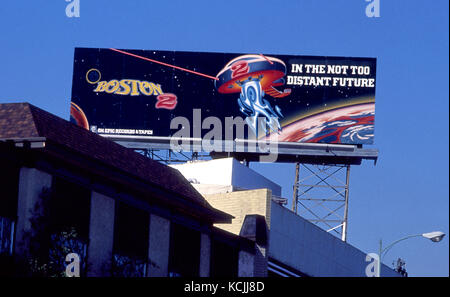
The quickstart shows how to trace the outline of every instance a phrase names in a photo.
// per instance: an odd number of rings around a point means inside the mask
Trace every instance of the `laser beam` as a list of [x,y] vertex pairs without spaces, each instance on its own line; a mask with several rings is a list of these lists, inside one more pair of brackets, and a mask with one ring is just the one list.
[[173,65],[159,61],[148,58],[134,54],[116,49],[112,48],[109,49],[126,55],[127,55],[144,60],[159,64],[165,66],[184,71],[201,76],[215,80],[220,80],[216,77],[210,76],[202,73],[191,70]]

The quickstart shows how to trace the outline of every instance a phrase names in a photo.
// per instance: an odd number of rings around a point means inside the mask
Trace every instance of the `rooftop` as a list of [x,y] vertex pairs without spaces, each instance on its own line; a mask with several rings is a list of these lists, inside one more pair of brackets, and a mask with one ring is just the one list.
[[[114,171],[118,171],[146,184],[163,191],[166,195],[162,195],[163,202],[170,204],[177,203],[179,207],[181,202],[206,215],[213,221],[231,221],[231,216],[212,207],[208,203],[177,170],[150,159],[136,152],[69,122],[28,103],[13,103],[9,104],[0,104],[0,142],[15,142],[40,140],[46,144],[37,150],[56,153],[56,148],[63,148],[72,154],[76,154],[107,167]],[[172,202],[170,197],[177,197]]]

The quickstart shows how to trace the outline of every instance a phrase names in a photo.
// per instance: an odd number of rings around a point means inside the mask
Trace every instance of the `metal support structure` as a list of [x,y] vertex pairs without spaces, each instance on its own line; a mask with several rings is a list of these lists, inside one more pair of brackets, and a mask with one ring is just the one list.
[[[360,165],[363,160],[372,160],[376,162],[378,155],[378,150],[374,149],[365,149],[357,145],[314,143],[303,143],[279,142],[269,145],[264,141],[259,141],[240,139],[232,140],[225,140],[219,143],[220,149],[209,153],[212,158],[233,157],[239,161],[254,162],[260,162],[260,156],[269,153],[273,153],[277,155],[276,162],[289,163],[298,162],[308,164],[343,164]],[[137,150],[147,149],[162,150],[170,150],[175,148],[176,151],[181,150],[186,153],[189,152],[204,152],[203,141],[201,138],[137,136],[99,134],[126,147]]]
[[332,232],[338,235],[343,241],[347,241],[348,217],[349,187],[350,165],[346,164],[342,165],[314,165],[297,163],[296,168],[292,209],[297,214],[303,217],[307,220],[323,228],[328,232]]
[[347,226],[348,220],[348,205],[349,191],[349,187],[350,169],[350,165],[347,165],[346,174],[346,181],[345,200],[344,219],[342,224],[342,240],[345,241],[346,241],[347,235],[347,230],[348,224]]
[[209,154],[203,154],[196,152],[175,152],[169,149],[155,149],[145,148],[139,149],[135,148],[134,150],[139,153],[153,160],[166,164],[183,163],[191,161],[202,160],[210,160],[211,158]]
[[297,213],[298,195],[298,191],[299,173],[299,169],[300,163],[297,162],[296,164],[295,171],[295,177],[293,189],[293,193],[292,210],[293,212]]
[[[292,211],[326,230],[339,235],[343,241],[347,241],[350,165],[361,165],[362,160],[372,160],[376,162],[379,152],[375,149],[365,149],[357,145],[310,143],[291,143],[283,142],[276,144],[277,162],[296,162],[296,171],[293,192]],[[267,154],[267,150],[263,152],[253,149],[259,147],[259,141],[236,139],[232,141],[224,141],[221,145],[222,150],[207,152],[203,151],[202,138],[147,137],[108,135],[101,135],[124,146],[141,153],[145,156],[162,163],[169,164],[190,162],[198,160],[209,160],[217,158],[232,157],[249,167],[249,162],[259,162],[262,154]],[[181,140],[182,145],[178,145]],[[342,179],[341,175],[346,175]]]

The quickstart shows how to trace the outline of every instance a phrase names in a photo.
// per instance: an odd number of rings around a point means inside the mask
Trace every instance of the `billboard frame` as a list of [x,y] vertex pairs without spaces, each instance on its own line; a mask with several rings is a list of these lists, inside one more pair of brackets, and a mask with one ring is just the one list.
[[[321,164],[333,164],[360,165],[363,160],[372,160],[376,164],[378,157],[378,149],[366,149],[359,145],[307,143],[276,142],[277,148],[276,154],[278,154],[277,163],[292,163]],[[183,140],[191,148],[188,150],[180,150],[184,152],[202,152],[202,138],[183,138],[175,139],[170,137],[117,135],[103,134],[98,134],[128,148],[136,150],[174,150],[170,140]],[[255,145],[256,141],[248,140],[236,139],[233,141],[222,141],[222,151],[219,152],[215,151],[209,153],[212,158],[233,157],[240,161],[253,162],[258,162],[261,155],[269,153],[266,151],[260,151],[260,146]],[[256,151],[252,151],[249,147],[256,148]],[[268,149],[270,153],[270,145]]]

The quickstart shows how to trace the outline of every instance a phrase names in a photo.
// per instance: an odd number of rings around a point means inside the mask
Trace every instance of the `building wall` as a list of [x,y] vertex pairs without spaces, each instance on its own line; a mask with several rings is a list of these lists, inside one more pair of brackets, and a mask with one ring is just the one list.
[[110,272],[113,247],[114,224],[115,206],[115,200],[107,196],[92,191],[91,200],[90,223],[89,230],[88,265],[89,269],[87,275],[90,276],[107,276],[109,270]]
[[234,159],[232,159],[233,168],[232,181],[232,185],[239,188],[246,189],[257,189],[266,188],[271,190],[272,194],[277,196],[281,196],[281,186],[266,178],[260,174],[246,166]]
[[195,179],[198,183],[202,184],[219,185],[231,185],[232,177],[232,165],[231,159],[216,159],[218,160],[206,161],[200,161],[182,164],[170,165],[171,167],[175,168],[181,172],[186,179],[191,180]]
[[[87,219],[89,223],[89,243],[86,248],[87,252],[87,267],[86,276],[111,276],[110,272],[115,234],[114,230],[117,214],[115,210],[118,204],[122,202],[141,209],[131,195],[117,195],[105,185],[96,184],[95,189],[89,188],[89,184],[82,184],[88,189],[89,199],[90,215]],[[39,195],[44,187],[51,188],[56,176],[76,185],[79,185],[80,175],[73,173],[73,176],[66,171],[66,175],[62,177],[57,174],[34,168],[27,168],[23,167],[20,171],[20,176],[17,181],[19,185],[18,200],[18,215],[15,250],[16,255],[26,253],[30,243],[24,241],[24,232],[29,230],[30,220],[34,218],[32,211],[40,199]],[[149,226],[147,276],[158,277],[165,277],[169,276],[171,253],[171,230],[175,220],[179,225],[181,221],[189,223],[185,228],[191,228],[191,222],[173,212],[168,217],[164,216],[164,210],[160,209],[158,213],[150,213],[148,222]],[[210,234],[212,226],[201,225],[202,231],[195,230],[200,234],[200,245],[194,254],[198,253],[199,276],[206,277],[210,275],[211,251],[211,241]],[[246,266],[247,261],[242,260],[255,259],[254,254],[248,246],[242,251],[237,247],[230,245],[230,249],[236,249],[236,267],[240,266],[235,273],[241,275],[259,275],[254,270],[254,265]],[[257,191],[265,197],[271,196],[264,191]],[[230,240],[239,240],[237,236]],[[244,255],[242,259],[238,255]],[[183,244],[179,245],[183,249]],[[261,212],[265,212],[264,208]]]
[[150,215],[149,246],[149,263],[148,276],[155,277],[167,277],[168,275],[169,252],[170,244],[170,221],[157,215],[152,214]]
[[[269,242],[266,250],[262,250],[268,257],[309,276],[332,277],[366,277],[365,271],[367,266],[370,262],[366,262],[366,254],[358,249],[311,223],[284,207],[272,201],[270,190],[265,189],[242,191],[227,193],[204,195],[210,204],[214,207],[229,213],[235,217],[231,224],[218,224],[217,227],[239,235],[245,215],[256,214],[265,216],[269,232]],[[389,276],[400,276],[387,266],[382,264],[382,276]]]
[[42,193],[43,188],[50,188],[52,183],[52,176],[45,172],[32,168],[22,167],[20,170],[18,190],[17,225],[15,239],[15,253],[21,255],[25,255],[28,247],[30,243],[28,242],[26,234],[32,232],[31,221],[36,213],[34,212],[39,210],[37,203],[39,202],[41,191]]
[[270,216],[271,199],[272,195],[271,190],[265,189],[257,189],[259,190],[238,191],[227,193],[204,195],[207,201],[215,208],[221,210],[234,216],[232,220],[232,224],[215,224],[215,226],[235,234],[238,236],[246,215],[251,214],[256,214],[264,216],[266,219],[267,226],[270,226],[271,214]]
[[[177,169],[182,173],[184,177],[196,183],[208,185],[211,187],[214,185],[219,186],[232,186],[233,189],[243,189],[248,190],[266,188],[270,189],[274,195],[281,196],[281,186],[271,181],[233,158],[225,158],[221,159],[218,159],[206,161],[198,161],[190,163],[172,165],[170,166]],[[212,189],[208,189],[208,187],[198,187],[200,193],[210,194]]]
[[250,253],[244,251],[240,251],[239,254],[239,266],[238,277],[254,277],[254,255]]
[[[272,212],[271,221],[270,243],[269,256],[310,276],[333,277],[366,277],[365,271],[369,262],[365,262],[366,254],[358,249],[336,237],[285,208],[273,202],[271,208]],[[400,276],[387,266],[382,264],[382,275],[385,276]]]
[[[110,272],[113,248],[115,219],[115,208],[116,198],[102,194],[90,189],[91,196],[90,197],[89,242],[87,249],[87,276],[110,276]],[[15,255],[27,255],[30,242],[25,241],[24,234],[30,230],[30,220],[33,220],[38,214],[34,211],[40,200],[40,195],[44,187],[52,188],[53,175],[39,169],[22,167],[20,171],[18,196],[17,225],[15,239]],[[147,272],[148,276],[168,276],[169,262],[170,228],[171,220],[151,214],[148,224],[150,224],[148,256],[149,260]],[[201,275],[206,277],[209,273],[209,257],[203,257],[201,264]],[[209,253],[208,244],[208,238],[204,238],[202,248],[197,252],[204,254]],[[71,182],[71,178],[65,177],[69,182]]]
[[192,185],[197,191],[203,195],[215,194],[222,193],[230,193],[234,191],[233,186],[231,185],[220,185],[200,184],[192,184]]
[[[269,236],[269,229],[271,216],[270,211],[272,192],[268,189],[260,189],[256,190],[239,191],[228,193],[205,195],[205,197],[212,206],[230,214],[234,217],[231,224],[215,224],[215,226],[240,236],[243,224],[246,218],[250,219],[248,215],[259,215],[263,217],[265,222],[266,237]],[[255,253],[249,257],[247,253],[241,253],[239,257],[239,270],[238,275],[241,276],[267,277],[268,271],[268,251],[269,249],[268,242],[260,243],[258,238],[256,238],[256,221],[252,235],[252,240],[255,240]]]

